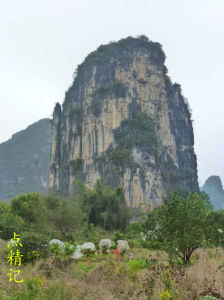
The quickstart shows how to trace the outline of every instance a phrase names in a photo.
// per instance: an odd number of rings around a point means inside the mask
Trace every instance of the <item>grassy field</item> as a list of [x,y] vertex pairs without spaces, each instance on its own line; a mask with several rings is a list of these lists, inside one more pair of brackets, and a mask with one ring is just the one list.
[[[222,248],[204,249],[198,249],[191,260],[190,264],[184,265],[178,260],[173,261],[169,259],[166,253],[159,251],[152,251],[139,246],[132,249],[127,253],[121,256],[117,262],[115,253],[105,254],[98,254],[87,257],[83,257],[77,261],[68,257],[52,256],[39,260],[32,264],[23,264],[20,269],[25,283],[9,283],[8,275],[10,266],[7,264],[3,254],[3,246],[1,250],[0,281],[1,290],[0,293],[0,299],[19,300],[39,299],[54,300],[68,299],[81,300],[88,299],[101,300],[124,299],[153,299],[157,300],[162,299],[179,299],[183,300],[204,299],[224,299],[224,252]],[[133,250],[136,254],[136,260],[129,262],[129,254]],[[210,295],[210,297],[204,297]]]

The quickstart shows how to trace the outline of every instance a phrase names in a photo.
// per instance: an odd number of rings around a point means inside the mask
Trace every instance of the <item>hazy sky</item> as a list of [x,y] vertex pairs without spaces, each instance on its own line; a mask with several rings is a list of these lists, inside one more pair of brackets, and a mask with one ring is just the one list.
[[6,1],[0,0],[0,134],[0,142],[7,140],[14,133],[26,127],[30,124],[42,118],[51,117],[55,102],[63,102],[65,92],[72,83],[72,77],[77,65],[81,63],[87,54],[95,49],[100,45],[132,35],[146,34],[151,40],[161,43],[167,57],[166,62],[172,81],[181,84],[184,96],[188,98],[193,113],[195,140],[195,150],[198,158],[199,182],[201,183],[209,176],[213,174],[220,175],[224,183],[224,137],[223,133],[224,113],[224,98],[223,94],[224,78],[224,0],[37,0],[14,0]]

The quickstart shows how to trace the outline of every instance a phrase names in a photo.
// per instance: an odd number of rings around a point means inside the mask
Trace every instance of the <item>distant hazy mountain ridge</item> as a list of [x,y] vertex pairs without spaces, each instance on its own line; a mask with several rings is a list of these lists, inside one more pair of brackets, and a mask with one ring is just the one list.
[[23,193],[32,192],[42,192],[48,190],[48,179],[50,155],[51,133],[51,119],[42,119],[23,130],[15,134],[6,142],[0,144],[0,200],[9,200],[13,197]]
[[209,195],[210,199],[211,202],[214,208],[215,209],[219,209],[224,208],[224,192],[221,180],[219,176],[210,176],[205,182],[203,186],[202,185],[201,190],[206,192]]

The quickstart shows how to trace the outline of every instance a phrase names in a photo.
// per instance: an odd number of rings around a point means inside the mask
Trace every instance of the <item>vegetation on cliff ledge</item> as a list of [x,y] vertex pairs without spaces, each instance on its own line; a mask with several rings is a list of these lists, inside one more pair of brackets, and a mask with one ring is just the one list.
[[158,145],[158,141],[157,136],[155,131],[155,127],[153,119],[145,113],[137,113],[134,117],[123,120],[120,127],[114,130],[115,140],[119,147],[125,149],[130,149],[134,147],[140,147],[149,152],[153,152],[157,151]]
[[100,115],[104,99],[110,97],[121,98],[119,97],[124,98],[126,93],[126,88],[123,82],[118,80],[116,80],[108,84],[102,85],[95,89],[95,90],[92,95],[93,99],[91,105],[91,109],[93,113],[95,116],[99,116]]
[[65,97],[66,101],[70,101],[74,98],[74,94],[79,90],[83,82],[88,78],[94,67],[102,67],[104,68],[109,65],[109,66],[116,65],[118,61],[124,66],[128,66],[133,60],[133,53],[139,52],[143,52],[147,54],[151,62],[163,66],[165,59],[165,55],[162,49],[161,44],[149,40],[146,36],[143,35],[136,38],[130,36],[126,38],[122,39],[117,42],[113,41],[106,45],[102,45],[97,48],[97,50],[92,52],[85,58],[84,62],[79,65],[78,66],[74,74],[74,81],[72,85],[68,90]]
[[145,113],[138,113],[134,116],[129,118],[122,121],[120,127],[113,131],[115,139],[116,145],[115,147],[109,147],[105,154],[99,157],[96,157],[94,161],[100,165],[104,165],[111,162],[115,166],[122,171],[127,164],[130,166],[139,166],[134,160],[132,156],[132,150],[134,147],[139,148],[148,153],[155,156],[156,160],[158,159],[160,146],[155,130],[155,126],[153,118],[152,118]]
[[97,65],[107,63],[111,58],[118,59],[126,56],[130,53],[141,50],[145,51],[151,55],[151,58],[155,60],[158,64],[164,63],[165,59],[165,55],[160,44],[156,42],[150,41],[147,37],[142,35],[142,36],[135,38],[130,36],[126,38],[122,39],[117,42],[113,41],[106,45],[102,45],[98,47],[96,51],[94,51],[88,55],[83,63],[78,66],[76,71],[77,77],[83,72],[87,65]]

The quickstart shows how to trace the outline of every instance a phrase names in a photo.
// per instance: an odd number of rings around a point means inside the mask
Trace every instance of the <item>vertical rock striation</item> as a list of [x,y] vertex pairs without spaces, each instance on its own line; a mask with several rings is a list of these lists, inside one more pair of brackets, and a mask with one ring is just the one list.
[[175,189],[198,191],[197,170],[192,123],[188,105],[182,95],[180,86],[172,83],[166,74],[167,70],[164,65],[165,57],[160,44],[148,40],[144,35],[138,38],[129,37],[100,47],[89,55],[82,64],[78,66],[74,82],[66,93],[62,109],[58,103],[54,110],[50,176],[49,185],[52,190],[62,194],[71,194],[74,187],[73,183],[76,179],[82,181],[91,188],[100,176],[103,183],[115,186],[119,184],[124,186],[127,203],[134,208],[141,205],[152,208],[162,203],[162,196]]

